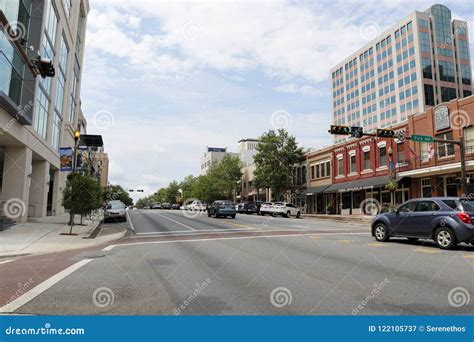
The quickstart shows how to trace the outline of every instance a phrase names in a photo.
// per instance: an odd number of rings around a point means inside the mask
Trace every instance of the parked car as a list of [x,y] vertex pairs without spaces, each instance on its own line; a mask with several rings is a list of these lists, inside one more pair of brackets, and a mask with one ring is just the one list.
[[391,212],[377,215],[372,222],[372,235],[378,241],[386,242],[392,237],[405,237],[412,241],[420,239],[433,239],[440,249],[454,249],[458,243],[464,242],[474,244],[474,226],[472,220],[472,215],[474,215],[474,200],[456,197],[436,197],[434,198],[422,198],[409,200],[401,205]]
[[237,212],[240,213],[252,214],[260,212],[259,211],[259,209],[255,202],[243,202],[238,205]]
[[150,205],[150,209],[162,209],[162,207],[161,203],[157,202],[159,203],[154,203]]
[[267,214],[270,215],[272,214],[273,203],[271,202],[263,202],[260,207],[259,214],[263,216]]
[[285,217],[296,216],[294,217],[299,218],[301,214],[300,210],[291,203],[281,202],[278,202],[274,203],[271,209],[271,213],[274,215],[279,215]]
[[214,201],[207,209],[208,218],[212,216],[217,217],[215,218],[222,216],[224,217],[229,216],[234,219],[235,219],[236,215],[236,211],[235,206],[231,201],[221,200],[218,201]]
[[171,207],[172,210],[179,210],[180,209],[180,205],[178,204],[172,204]]
[[162,209],[171,209],[171,204],[167,202],[163,202],[165,203],[162,203]]
[[206,203],[199,200],[195,200],[190,204],[184,207],[185,210],[198,211],[206,211],[207,207],[207,205]]
[[111,221],[109,220],[120,221],[126,221],[126,206],[123,202],[119,201],[112,201],[108,203],[107,203],[105,207],[104,214],[104,222]]

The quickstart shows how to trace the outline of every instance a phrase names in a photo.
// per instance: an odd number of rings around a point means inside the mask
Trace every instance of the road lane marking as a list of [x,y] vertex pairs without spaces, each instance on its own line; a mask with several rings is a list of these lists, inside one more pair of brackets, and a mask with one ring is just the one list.
[[386,244],[378,242],[375,242],[373,243],[366,244],[369,246],[378,247],[385,247],[389,245],[387,244]]
[[431,254],[440,253],[442,252],[434,249],[418,248],[417,248],[412,250],[416,252],[426,253]]
[[11,313],[32,300],[41,294],[66,277],[79,269],[93,260],[94,259],[86,259],[78,262],[60,272],[49,278],[16,299],[0,308],[0,313]]
[[191,235],[208,234],[212,232],[213,233],[224,233],[245,232],[249,230],[247,229],[240,229],[234,228],[236,229],[230,228],[228,229],[224,228],[220,229],[216,228],[217,229],[207,229],[191,231],[187,230],[179,231],[175,231],[153,232],[148,232],[136,233],[135,236],[143,236],[141,237],[150,236],[155,236],[178,235],[184,235],[188,236]]
[[320,236],[310,236],[311,239],[318,240],[322,239],[322,237]]
[[337,242],[342,243],[346,243],[344,244],[355,242],[352,240],[337,240]]
[[226,240],[245,239],[268,238],[288,237],[309,236],[313,235],[314,236],[322,235],[326,236],[336,235],[334,234],[341,235],[367,235],[370,233],[304,233],[302,234],[292,234],[270,235],[253,236],[239,237],[221,237],[201,239],[172,240],[162,241],[147,241],[139,242],[125,243],[113,245],[106,247],[108,251],[116,247],[129,246],[145,244],[153,244],[189,242],[210,241]]
[[180,222],[170,218],[164,215],[158,213],[154,213],[159,216],[167,219],[182,226],[194,231],[198,230],[196,229],[191,227]]
[[135,232],[135,229],[130,216],[127,210],[126,212],[127,220],[128,220],[130,227],[132,230],[133,231]]
[[464,255],[464,258],[474,259],[474,255]]
[[9,259],[7,260],[0,261],[0,265],[3,264],[5,264],[13,261],[17,259]]
[[231,225],[238,227],[243,227],[249,229],[260,229],[262,228],[258,228],[246,225],[240,224],[235,223],[226,221],[220,221],[223,223]]

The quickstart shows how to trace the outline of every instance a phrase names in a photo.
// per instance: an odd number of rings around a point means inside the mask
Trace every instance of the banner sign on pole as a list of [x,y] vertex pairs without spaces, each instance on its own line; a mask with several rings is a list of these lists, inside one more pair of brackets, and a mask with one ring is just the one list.
[[71,172],[73,167],[73,152],[72,148],[68,147],[64,148],[60,148],[59,150],[60,158],[60,171],[63,172]]

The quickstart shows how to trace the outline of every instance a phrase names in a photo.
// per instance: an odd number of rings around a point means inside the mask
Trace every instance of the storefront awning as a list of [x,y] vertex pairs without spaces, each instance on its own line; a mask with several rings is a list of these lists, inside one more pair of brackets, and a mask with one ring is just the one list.
[[301,195],[312,196],[310,195],[315,195],[321,193],[331,185],[321,185],[323,186],[313,187],[309,188],[305,190],[301,193]]
[[[340,192],[353,191],[357,191],[365,189],[370,189],[385,186],[389,181],[389,176],[378,176],[380,177],[375,177],[346,182],[334,184],[325,189],[324,193]],[[401,180],[401,177],[397,177],[396,180],[397,182]]]

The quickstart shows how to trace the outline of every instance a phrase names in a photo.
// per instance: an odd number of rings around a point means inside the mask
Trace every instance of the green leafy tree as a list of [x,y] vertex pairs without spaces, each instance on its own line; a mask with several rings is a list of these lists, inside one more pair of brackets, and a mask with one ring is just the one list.
[[126,206],[132,206],[133,204],[133,199],[129,196],[128,192],[123,189],[120,185],[109,185],[104,189],[103,196],[103,200],[104,202],[108,202],[114,200],[119,200],[123,202]]
[[202,175],[197,178],[192,187],[191,198],[195,198],[204,201],[208,203],[212,203],[213,201],[221,198],[221,193],[216,182],[212,178],[209,174],[205,175]]
[[218,189],[222,197],[228,199],[232,199],[236,192],[240,188],[240,184],[242,176],[243,175],[241,170],[242,164],[239,157],[226,154],[220,162],[214,164],[210,167],[208,175],[215,182]]
[[184,200],[193,196],[192,195],[193,186],[197,181],[197,177],[195,177],[191,175],[185,177],[184,180],[179,183],[179,188],[182,192],[181,196],[183,201]]
[[72,231],[72,227],[74,224],[74,215],[81,215],[81,218],[90,214],[95,210],[99,209],[102,205],[103,193],[100,184],[96,178],[86,174],[70,174],[68,177],[63,193],[63,198],[62,205],[70,211],[71,220],[70,221],[71,229],[70,234]]
[[180,195],[179,189],[180,189],[179,185],[177,181],[172,181],[168,186],[166,189],[166,202],[168,202],[175,205],[177,197]]
[[257,147],[257,152],[254,158],[256,168],[254,174],[256,186],[263,188],[268,188],[272,189],[274,199],[281,200],[283,190],[290,189],[293,185],[292,172],[293,166],[301,160],[303,156],[303,149],[299,147],[294,137],[289,135],[287,131],[282,128],[277,131],[271,130],[260,137],[260,143]]
[[152,195],[152,198],[153,202],[157,202],[161,203],[166,201],[166,188],[160,188],[159,190]]

